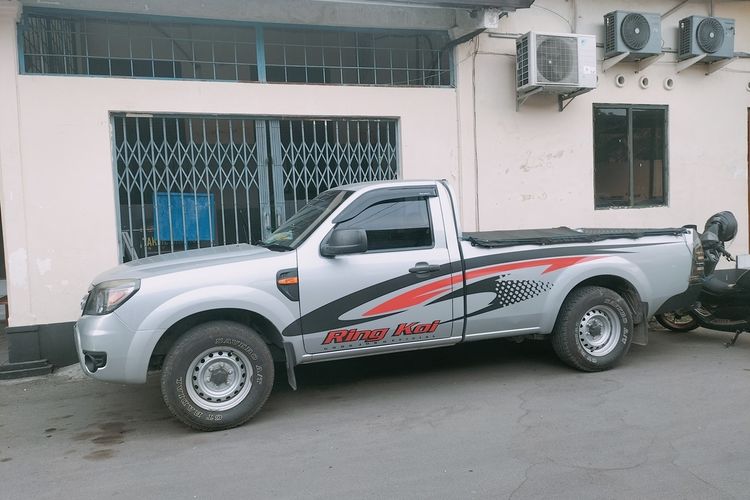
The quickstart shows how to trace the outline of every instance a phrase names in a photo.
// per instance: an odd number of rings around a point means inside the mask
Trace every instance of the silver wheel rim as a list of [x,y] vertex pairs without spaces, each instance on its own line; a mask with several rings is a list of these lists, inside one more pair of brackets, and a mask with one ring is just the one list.
[[252,386],[252,366],[247,356],[243,353],[234,349],[225,347],[215,347],[205,351],[196,357],[188,368],[186,379],[187,383],[187,392],[193,403],[203,409],[211,411],[226,411],[240,404],[248,394]]
[[579,343],[588,354],[598,357],[605,356],[614,350],[621,336],[622,329],[619,315],[611,306],[601,305],[589,309],[581,318],[578,325],[578,335]]

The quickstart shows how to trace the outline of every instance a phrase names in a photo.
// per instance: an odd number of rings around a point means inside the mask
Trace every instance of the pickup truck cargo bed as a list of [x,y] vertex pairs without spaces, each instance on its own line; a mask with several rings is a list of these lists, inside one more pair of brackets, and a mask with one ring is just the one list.
[[576,230],[564,227],[540,229],[467,232],[462,233],[462,239],[469,242],[474,246],[486,248],[497,248],[521,245],[548,245],[574,243],[588,243],[602,241],[608,239],[636,239],[648,236],[677,236],[687,233],[687,228],[660,228],[636,229],[614,228],[584,228]]

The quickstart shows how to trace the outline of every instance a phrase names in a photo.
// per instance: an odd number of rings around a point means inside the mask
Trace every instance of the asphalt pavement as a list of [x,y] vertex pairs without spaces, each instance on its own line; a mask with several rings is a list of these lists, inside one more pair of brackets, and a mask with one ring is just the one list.
[[0,499],[93,498],[308,498],[511,498],[515,499],[660,498],[750,498],[750,333],[728,349],[722,345],[731,335],[700,330],[685,335],[653,331],[648,347],[634,346],[621,366],[604,373],[579,373],[558,362],[548,343],[488,341],[451,348],[305,366],[298,369],[299,391],[288,389],[283,371],[278,373],[273,395],[259,415],[240,428],[214,433],[194,432],[170,417],[160,398],[157,375],[141,386],[116,385],[81,378],[75,366],[43,378],[0,383]]

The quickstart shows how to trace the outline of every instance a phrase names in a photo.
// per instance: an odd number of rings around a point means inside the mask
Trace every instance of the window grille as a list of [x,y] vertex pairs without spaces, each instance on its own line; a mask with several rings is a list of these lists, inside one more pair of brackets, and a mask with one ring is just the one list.
[[275,182],[280,188],[277,196],[283,196],[284,204],[277,207],[280,213],[290,216],[321,192],[336,186],[363,182],[395,179],[397,172],[397,147],[396,124],[395,120],[321,119],[305,120],[283,120],[271,124],[271,137],[273,142],[277,126],[279,147],[276,154],[280,154],[280,163]]
[[216,26],[188,23],[170,23],[118,18],[49,14],[26,14],[20,27],[23,33],[24,71],[28,73],[138,77],[151,77],[239,81],[258,81],[258,73],[255,29],[251,26]]
[[234,22],[175,20],[156,17],[85,13],[31,8],[25,12],[19,25],[23,54],[21,71],[26,73],[131,77],[322,84],[340,84],[395,86],[452,86],[452,73],[449,50],[443,50],[448,40],[445,32],[394,30],[359,30],[276,26]]
[[120,114],[113,116],[115,158],[123,255],[129,259],[189,249],[255,241],[267,235],[319,193],[343,184],[376,180],[396,179],[398,175],[397,121],[384,119],[282,119],[247,117],[184,116],[134,117]]
[[266,70],[268,82],[290,82],[324,84],[356,84],[398,86],[449,86],[451,77],[448,52],[440,49],[447,40],[439,34],[409,34],[316,30],[270,29],[265,29]]

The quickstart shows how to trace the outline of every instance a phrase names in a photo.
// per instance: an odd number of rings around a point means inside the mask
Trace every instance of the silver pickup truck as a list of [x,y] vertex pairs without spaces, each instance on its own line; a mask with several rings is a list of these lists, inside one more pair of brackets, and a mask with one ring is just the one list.
[[200,430],[226,429],[244,423],[260,410],[270,394],[275,376],[274,361],[285,362],[289,383],[296,388],[294,367],[300,364],[440,346],[503,337],[550,338],[561,361],[583,371],[610,369],[622,359],[632,342],[646,344],[648,319],[661,308],[675,309],[674,296],[687,300],[685,292],[699,279],[703,256],[693,230],[681,228],[628,230],[620,229],[551,229],[461,233],[452,189],[443,181],[395,181],[345,186],[322,193],[257,246],[239,245],[201,249],[133,261],[98,275],[83,302],[83,313],[74,330],[81,367],[91,377],[114,382],[145,383],[148,370],[161,368],[161,389],[166,406],[183,423]]

